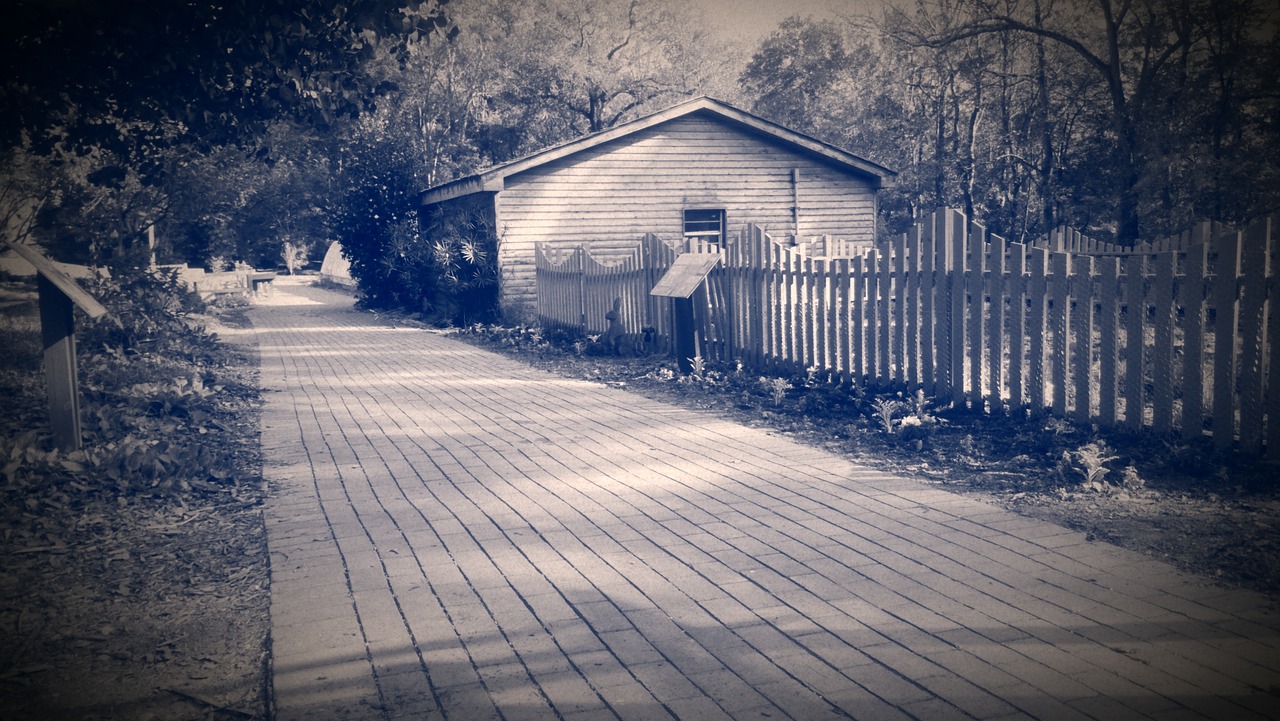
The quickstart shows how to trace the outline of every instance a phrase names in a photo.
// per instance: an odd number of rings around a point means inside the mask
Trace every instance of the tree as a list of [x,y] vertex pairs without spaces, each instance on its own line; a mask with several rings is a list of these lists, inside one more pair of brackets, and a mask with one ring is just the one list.
[[[178,243],[186,250],[211,243],[235,246],[236,257],[275,263],[279,248],[246,247],[245,238],[270,238],[314,216],[314,203],[308,204],[298,183],[289,181],[273,152],[272,130],[287,122],[324,131],[373,107],[377,98],[395,87],[367,71],[374,56],[400,64],[431,35],[445,30],[444,0],[364,0],[319,4],[305,0],[194,0],[178,3],[155,0],[129,0],[109,5],[84,0],[20,1],[8,11],[0,51],[0,101],[8,111],[0,120],[0,149],[27,142],[32,152],[50,158],[63,177],[62,203],[44,216],[57,224],[50,232],[94,250],[126,245],[152,224],[166,220],[193,233]],[[201,204],[197,183],[183,181],[194,165],[217,171],[219,164],[259,183],[258,191]],[[241,218],[212,216],[206,209],[219,204],[238,213],[272,206],[276,213],[260,213],[257,231],[235,232]]]
[[856,60],[846,48],[843,31],[833,22],[813,22],[792,16],[783,20],[777,29],[764,40],[741,74],[739,82],[754,100],[752,111],[793,128],[810,132],[826,130],[823,126],[830,121],[839,105],[855,99],[847,96],[849,89],[846,79],[852,72],[855,61],[875,62],[870,56]]
[[915,44],[939,49],[985,35],[1014,33],[1031,35],[1063,47],[1081,59],[1103,84],[1107,101],[1107,128],[1112,146],[1110,165],[1115,170],[1114,190],[1116,197],[1115,234],[1121,242],[1135,242],[1141,235],[1140,208],[1142,190],[1145,183],[1143,120],[1158,109],[1163,84],[1180,59],[1186,59],[1204,36],[1199,20],[1206,3],[1181,0],[1095,0],[1091,9],[1082,2],[1055,5],[1032,2],[1033,15],[1028,18],[1022,8],[1006,6],[1002,8],[975,6],[972,20],[934,32],[922,31],[907,21],[896,23],[897,35]]
[[727,55],[705,29],[705,25],[692,9],[659,0],[538,0],[527,5],[514,24],[524,35],[508,45],[519,75],[512,78],[521,93],[538,104],[561,113],[577,132],[598,132],[647,109],[687,97],[712,86],[718,77],[724,77]]
[[30,234],[42,210],[49,201],[53,186],[51,179],[53,172],[47,159],[32,153],[28,142],[0,152],[0,161],[7,170],[0,180],[0,214],[3,218],[4,240],[13,243],[24,242]]
[[108,4],[84,0],[17,0],[6,12],[5,33],[0,48],[0,101],[8,111],[0,128],[0,143],[13,144],[23,130],[58,129],[57,136],[76,146],[111,142],[115,123],[179,124],[206,143],[240,139],[286,113],[318,125],[361,112],[385,87],[370,83],[361,66],[379,47],[388,47],[395,56],[405,58],[410,48],[447,24],[442,7],[448,0],[358,0],[354,2],[317,3],[306,0],[195,0],[177,3],[160,0],[126,0]]
[[[788,20],[763,43],[741,79],[758,112],[901,171],[896,186],[880,194],[884,229],[902,231],[914,216],[943,204],[957,206],[1005,237],[1027,240],[1064,223],[1098,236],[1140,233],[1144,239],[1179,231],[1204,218],[1240,223],[1280,205],[1280,171],[1269,148],[1280,146],[1280,97],[1272,81],[1280,64],[1275,24],[1259,1],[1155,0],[922,0],[889,5],[879,22],[849,17],[842,23]],[[1118,128],[1114,77],[1100,72],[1097,61],[1121,70],[1124,109],[1130,119],[1127,150]],[[1104,5],[1113,10],[1109,25]]]

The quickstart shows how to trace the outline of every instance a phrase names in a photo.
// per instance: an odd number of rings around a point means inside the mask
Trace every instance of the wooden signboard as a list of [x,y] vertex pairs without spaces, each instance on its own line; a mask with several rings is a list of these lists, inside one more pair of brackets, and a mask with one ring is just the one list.
[[7,243],[17,254],[36,268],[46,382],[51,426],[57,445],[65,450],[75,450],[81,447],[81,438],[73,311],[76,305],[93,319],[106,315],[107,309],[62,271],[49,259],[30,246]]
[[676,257],[672,265],[650,291],[650,295],[673,298],[673,314],[674,350],[679,370],[686,375],[693,371],[693,359],[697,353],[692,296],[721,258],[721,253],[685,253]]
[[721,259],[721,253],[685,253],[676,257],[672,265],[650,291],[650,295],[662,297],[681,298],[689,298],[710,272]]

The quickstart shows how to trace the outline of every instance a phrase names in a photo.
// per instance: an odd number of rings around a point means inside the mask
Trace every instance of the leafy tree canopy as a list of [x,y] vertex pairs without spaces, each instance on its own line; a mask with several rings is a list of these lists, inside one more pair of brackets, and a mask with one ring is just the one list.
[[116,146],[137,135],[136,128],[121,129],[132,123],[144,128],[175,124],[208,144],[239,138],[281,115],[294,115],[321,126],[361,111],[388,85],[371,86],[361,66],[381,46],[404,59],[412,46],[446,24],[442,0],[362,0],[322,3],[307,0],[121,0],[109,3],[96,0],[18,0],[7,9],[0,42],[0,105],[7,109],[0,122],[0,143],[7,147],[20,142],[25,130],[37,143]]

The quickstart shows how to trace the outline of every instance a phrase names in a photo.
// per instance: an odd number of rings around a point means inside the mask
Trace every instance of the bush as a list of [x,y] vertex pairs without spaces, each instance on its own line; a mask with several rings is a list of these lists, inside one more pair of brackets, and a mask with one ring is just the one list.
[[144,349],[187,356],[208,348],[215,340],[188,322],[190,313],[204,311],[204,303],[179,280],[176,270],[124,267],[114,269],[110,277],[98,277],[89,283],[88,290],[109,310],[109,316],[84,323],[80,344],[87,352],[111,347],[122,353],[134,353]]

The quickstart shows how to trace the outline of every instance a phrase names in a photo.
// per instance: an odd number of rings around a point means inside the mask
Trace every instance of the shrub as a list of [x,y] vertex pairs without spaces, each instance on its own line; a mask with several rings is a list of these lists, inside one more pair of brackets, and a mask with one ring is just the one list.
[[80,344],[88,351],[114,346],[124,352],[135,352],[144,348],[187,356],[212,344],[214,339],[189,323],[189,314],[204,310],[204,303],[182,283],[174,270],[124,267],[114,269],[110,277],[97,277],[89,283],[89,291],[109,310],[109,315],[84,325]]

